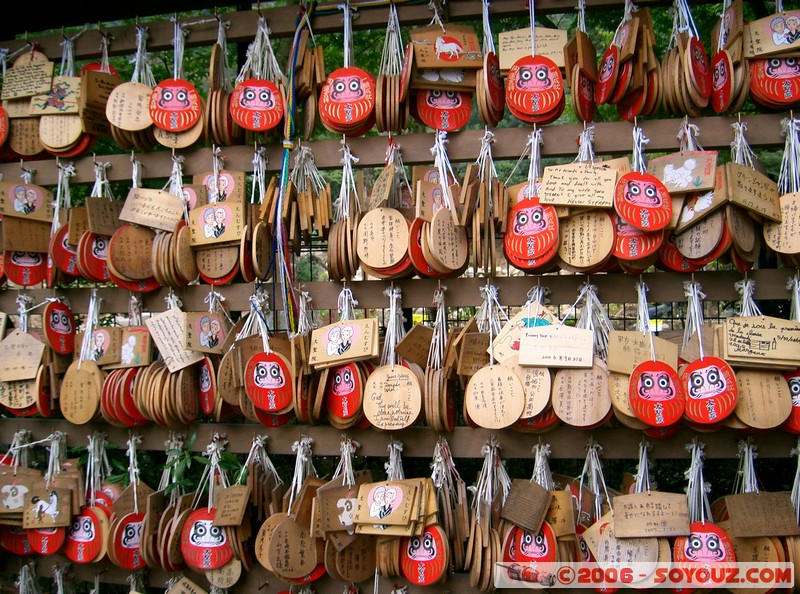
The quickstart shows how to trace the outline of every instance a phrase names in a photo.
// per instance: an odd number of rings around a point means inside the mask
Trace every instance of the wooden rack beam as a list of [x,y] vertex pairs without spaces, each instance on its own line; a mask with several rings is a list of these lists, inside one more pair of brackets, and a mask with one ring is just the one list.
[[[71,184],[94,183],[94,161],[98,160],[111,163],[107,172],[109,181],[129,181],[131,177],[131,153],[74,158],[75,172]],[[632,149],[632,122],[596,122],[594,148],[597,155],[631,154]],[[782,146],[781,123],[784,113],[747,115],[747,140],[753,148],[768,148]],[[574,157],[577,153],[577,138],[583,127],[578,124],[547,125],[543,131],[542,157]],[[677,135],[682,118],[667,118],[638,122],[649,141],[645,148],[649,152],[672,152],[680,149]],[[732,125],[738,118],[710,116],[691,120],[699,127],[701,144],[708,150],[728,150],[733,137]],[[517,159],[524,149],[531,127],[522,126],[494,129],[493,157],[497,160]],[[406,165],[432,164],[431,149],[434,137],[429,133],[413,133],[396,136]],[[352,152],[359,160],[358,167],[383,167],[387,140],[384,135],[347,139]],[[462,130],[448,135],[447,150],[452,162],[471,162],[477,159],[483,130]],[[142,179],[169,179],[172,163],[166,150],[155,150],[147,153],[137,153],[136,157],[142,164]],[[336,138],[305,143],[313,150],[316,165],[321,169],[341,168],[341,141]],[[178,151],[184,157],[183,171],[186,176],[209,171],[212,167],[212,149],[205,147]],[[248,145],[222,146],[226,169],[252,172],[253,147]],[[25,161],[24,166],[35,170],[34,183],[44,186],[56,185],[58,172],[55,158]],[[266,145],[267,172],[279,172],[283,149],[278,142]],[[22,172],[20,162],[0,164],[0,172],[5,180],[18,180]]]
[[[126,25],[85,31],[75,42],[75,59],[97,59],[100,55],[101,34],[109,35],[113,38],[109,50],[110,55],[134,54],[136,46],[136,31],[134,26]],[[258,14],[255,10],[220,13],[220,18],[230,23],[227,33],[228,43],[249,43],[254,38]],[[274,39],[294,36],[298,13],[297,6],[272,8],[263,11]],[[169,20],[155,20],[141,23],[148,28],[148,51],[171,51],[175,25]],[[384,29],[388,20],[388,7],[359,8],[353,21],[353,30]],[[400,23],[406,27],[426,25],[431,21],[432,13],[426,3],[397,6]],[[186,41],[187,48],[214,44],[217,39],[217,21],[212,20],[206,23],[191,25]],[[459,1],[447,4],[448,18],[452,21],[479,20],[481,16],[481,3]],[[519,0],[492,0],[490,14],[494,19],[527,16],[529,12]],[[537,15],[573,13],[578,5],[574,0],[536,0]],[[341,14],[318,15],[312,22],[314,34],[340,33],[343,27]],[[40,50],[53,60],[61,58],[63,35],[57,34],[28,39],[39,45]],[[617,10],[622,17],[623,8],[618,0],[587,0],[586,5],[588,11]],[[27,45],[26,39],[19,38],[0,42],[0,47],[7,47],[11,53]],[[636,3],[639,7],[668,5],[670,0],[644,0]],[[180,19],[189,24],[199,17]],[[208,11],[207,18],[214,14]]]
[[[547,275],[497,277],[493,279],[502,305],[520,306],[526,302],[528,291],[538,283],[550,289],[550,303],[554,305],[572,304],[577,297],[581,285],[588,280],[598,288],[598,294],[603,303],[636,303],[635,285],[641,277],[619,273],[605,273],[590,275],[556,273]],[[709,301],[735,301],[741,298],[733,285],[743,277],[737,271],[705,271],[691,274],[659,271],[643,274],[641,278],[648,286],[652,300],[661,303],[685,301],[683,283],[693,278],[700,283]],[[756,269],[748,275],[756,282],[755,300],[788,300],[790,296],[785,284],[795,270],[787,269]],[[448,307],[479,306],[481,299],[479,288],[486,284],[486,278],[453,278],[441,281],[447,287],[446,302]],[[439,280],[414,278],[395,281],[395,286],[401,287],[403,307],[432,307],[432,296]],[[390,285],[385,281],[371,280],[348,282],[360,309],[382,309],[389,306],[383,291]],[[303,284],[312,298],[312,306],[318,310],[335,310],[342,284],[326,281],[318,281]],[[216,287],[226,298],[225,304],[233,311],[250,311],[249,298],[253,290],[253,284],[238,283]],[[103,313],[123,313],[128,311],[129,293],[114,287],[98,288]],[[21,290],[6,288],[0,291],[0,311],[17,312],[16,297],[21,292],[28,294],[38,303],[53,295],[53,291],[46,289]],[[204,301],[211,286],[200,284],[175,291],[182,299],[184,311],[202,311],[208,306]],[[90,296],[87,288],[68,288],[58,290],[59,295],[66,297],[75,313],[86,313]],[[144,308],[152,312],[165,311],[167,290],[163,288],[151,293],[142,295]],[[272,307],[278,308],[277,299]],[[266,284],[269,291],[273,285]]]
[[[539,441],[539,435],[508,430],[500,432],[479,428],[458,427],[451,433],[441,434],[428,427],[418,426],[395,432],[379,432],[372,429],[343,431],[327,425],[288,425],[274,429],[251,423],[232,424],[203,422],[179,430],[188,434],[197,433],[194,451],[201,452],[211,440],[214,433],[224,434],[228,440],[227,451],[246,455],[255,436],[268,435],[267,451],[275,455],[293,455],[292,446],[303,434],[312,437],[312,454],[320,456],[339,456],[342,435],[346,434],[360,444],[355,456],[387,457],[387,446],[392,438],[404,442],[403,456],[413,458],[431,458],[439,435],[445,435],[456,458],[481,458],[481,447],[493,436],[497,437],[502,447],[502,457],[509,459],[533,459],[532,446]],[[14,433],[22,429],[30,430],[35,439],[42,439],[56,430],[67,434],[67,446],[86,446],[86,437],[93,431],[104,432],[111,443],[125,444],[131,432],[141,434],[143,450],[163,450],[169,434],[169,428],[151,425],[131,430],[116,428],[101,422],[78,426],[59,420],[29,418],[25,419],[9,419],[0,424],[0,443],[10,443]],[[585,455],[585,448],[590,436],[603,446],[603,457],[607,459],[634,459],[644,433],[619,426],[584,430],[563,426],[546,433],[545,439],[552,445],[552,459],[582,459]],[[664,440],[654,439],[650,458],[673,459],[689,458],[685,447],[695,436],[706,445],[709,458],[735,458],[738,454],[737,442],[745,436],[742,432],[727,429],[711,432],[698,432],[682,427],[676,435]],[[787,458],[797,441],[796,436],[777,430],[755,436],[760,458]]]

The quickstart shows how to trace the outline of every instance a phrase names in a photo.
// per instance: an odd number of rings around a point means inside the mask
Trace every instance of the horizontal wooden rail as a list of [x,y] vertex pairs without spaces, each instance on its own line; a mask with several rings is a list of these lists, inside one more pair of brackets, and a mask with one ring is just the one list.
[[[258,435],[267,435],[267,452],[276,455],[293,455],[292,446],[303,434],[313,439],[312,453],[319,456],[339,456],[343,433],[360,443],[356,453],[356,465],[360,456],[385,458],[390,439],[404,442],[403,456],[413,458],[431,458],[439,435],[445,435],[455,458],[480,458],[482,445],[494,435],[502,446],[501,456],[510,459],[533,457],[532,446],[539,442],[539,435],[508,430],[496,431],[480,428],[458,427],[451,433],[439,433],[428,427],[417,425],[401,431],[386,432],[373,429],[343,431],[328,425],[287,425],[276,429],[250,423],[225,424],[204,421],[182,429],[187,434],[196,433],[195,452],[203,451],[215,433],[224,434],[228,441],[227,451],[243,454],[248,452],[253,438]],[[543,437],[552,447],[552,459],[583,459],[589,438],[593,439],[602,445],[604,459],[635,459],[643,433],[618,425],[585,431],[564,425],[546,433]],[[26,419],[8,419],[0,423],[0,443],[10,443],[14,433],[21,429],[29,429],[35,439],[42,439],[54,431],[66,433],[69,447],[86,446],[86,438],[93,430],[105,433],[109,442],[124,445],[131,435],[129,430],[116,428],[101,422],[78,426],[63,420],[30,418]],[[746,435],[742,432],[728,429],[702,433],[683,427],[676,435],[663,440],[647,438],[653,443],[651,458],[670,459],[689,458],[685,447],[695,436],[704,443],[709,458],[736,458],[738,441]],[[760,458],[787,458],[798,440],[796,436],[775,429],[755,437]],[[163,450],[170,431],[163,426],[149,425],[131,431],[142,437],[141,448],[147,450]]]
[[[502,306],[521,306],[526,302],[528,290],[539,284],[550,289],[550,303],[554,305],[573,304],[582,284],[588,281],[597,287],[600,299],[605,303],[636,303],[635,285],[641,277],[619,273],[605,273],[590,275],[556,273],[537,276],[520,276],[497,277],[493,279]],[[651,301],[661,303],[685,301],[683,283],[693,278],[700,283],[709,301],[734,301],[740,298],[733,284],[743,276],[735,271],[706,271],[690,274],[659,271],[641,276],[648,287]],[[760,269],[749,274],[756,284],[755,300],[788,300],[790,296],[785,284],[795,269]],[[486,278],[454,278],[441,281],[447,289],[445,300],[448,307],[479,306],[481,301],[480,288],[488,282]],[[394,285],[402,289],[402,306],[414,308],[431,307],[434,290],[439,284],[438,280],[413,278],[396,281]],[[383,291],[390,285],[385,281],[370,280],[348,282],[360,309],[380,309],[389,307]],[[312,297],[312,308],[319,310],[335,310],[342,284],[328,281],[316,281],[302,284]],[[253,284],[217,285],[216,290],[225,296],[225,304],[233,311],[249,311],[249,298],[253,290]],[[102,299],[101,312],[106,313],[123,313],[128,311],[129,294],[114,287],[98,288],[98,296]],[[210,286],[201,284],[175,291],[182,299],[184,311],[202,311],[208,306],[204,301],[210,290]],[[71,288],[58,289],[58,294],[67,298],[75,313],[87,312],[90,293],[86,288]],[[143,295],[144,309],[152,312],[165,311],[167,288]],[[20,290],[7,287],[0,291],[0,312],[17,312],[16,298]],[[53,295],[53,291],[45,289],[29,289],[22,291],[34,298],[37,303]],[[278,300],[274,300],[273,307],[279,308]],[[266,288],[271,292],[272,284],[266,283]]]
[[[622,121],[596,123],[594,148],[597,155],[631,154],[632,148],[632,123]],[[129,181],[131,177],[131,154],[127,153],[94,157],[90,155],[72,160],[77,170],[71,184],[94,183],[94,161],[98,160],[111,163],[107,173],[110,181]],[[747,140],[753,148],[771,148],[783,145],[785,139],[781,135],[781,120],[787,115],[774,113],[747,115]],[[583,127],[577,124],[555,124],[543,128],[543,157],[575,157],[577,153],[577,138]],[[682,121],[679,117],[639,121],[649,142],[645,147],[648,152],[671,152],[679,149],[678,132]],[[708,150],[729,150],[733,135],[732,125],[738,119],[733,117],[708,116],[691,120],[699,127],[701,144]],[[494,129],[493,157],[497,160],[517,159],[524,149],[531,127],[521,126]],[[431,148],[435,137],[430,133],[411,133],[395,137],[400,146],[404,164],[411,165],[432,163]],[[483,130],[464,130],[448,134],[447,152],[452,162],[471,162],[477,160]],[[360,167],[383,166],[387,144],[387,136],[348,138],[348,144]],[[172,162],[166,149],[137,154],[136,158],[143,164],[142,179],[159,179],[165,182],[171,174]],[[341,140],[327,139],[306,143],[312,150],[319,169],[341,169]],[[183,173],[187,176],[212,170],[212,148],[190,148],[177,153],[184,156]],[[252,172],[253,146],[238,145],[221,147],[226,169]],[[35,170],[34,182],[45,187],[57,184],[57,164],[54,158],[26,161],[24,167]],[[266,146],[267,172],[279,172],[283,149],[277,142]],[[5,180],[17,180],[22,173],[20,162],[0,164],[0,172]]]

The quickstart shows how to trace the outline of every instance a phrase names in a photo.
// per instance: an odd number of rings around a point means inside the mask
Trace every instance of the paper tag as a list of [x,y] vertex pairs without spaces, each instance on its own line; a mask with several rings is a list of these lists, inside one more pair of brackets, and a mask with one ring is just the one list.
[[[519,58],[531,55],[531,32],[529,28],[510,31],[500,31],[498,39],[498,55],[501,72],[507,72]],[[541,55],[551,59],[561,68],[565,67],[563,47],[568,43],[567,31],[558,29],[535,27],[535,45],[536,55]]]
[[184,315],[180,309],[173,308],[149,318],[145,322],[162,357],[170,372],[173,373],[200,361],[203,359],[203,354],[184,348],[185,340]]
[[776,222],[781,222],[781,211],[777,184],[765,175],[749,167],[733,163],[726,163],[726,178],[728,189],[728,197],[730,201]]
[[313,330],[311,340],[309,356],[309,363],[319,368],[326,367],[343,363],[373,358],[378,355],[378,330],[377,319],[373,318],[358,320],[351,320],[332,324]]
[[132,188],[129,192],[119,215],[119,219],[126,222],[133,223],[168,232],[175,232],[178,224],[183,218],[184,211],[181,198],[175,196],[165,191],[145,188]]
[[28,64],[14,66],[6,71],[3,78],[2,92],[0,99],[5,100],[32,96],[48,92],[51,87],[54,63],[49,61],[32,61]]
[[216,504],[217,512],[212,523],[213,526],[240,526],[243,521],[245,513],[250,503],[251,487],[248,485],[235,484],[223,489],[220,493],[219,499]]
[[731,532],[736,538],[759,537],[795,536],[800,535],[800,528],[796,521],[796,516],[789,492],[760,492],[725,496],[725,501],[730,520]]
[[559,325],[543,326],[524,329],[521,334],[519,356],[520,365],[552,367],[585,368],[593,367],[593,331],[586,329],[582,329],[560,324]]
[[[650,335],[635,331],[622,331],[612,330],[608,336],[608,367],[611,372],[621,373],[631,375],[638,364],[652,359]],[[659,337],[652,336],[655,353],[655,359],[664,362],[677,370],[678,360],[678,344]]]
[[549,491],[535,482],[525,479],[513,479],[510,490],[501,511],[502,518],[535,534],[539,532],[551,505],[552,497]]
[[675,153],[661,157],[654,158],[649,161],[647,169],[649,173],[661,180],[670,193],[680,193],[710,190],[715,187],[715,176],[717,157],[717,151],[691,151],[682,153]]
[[92,233],[103,236],[111,237],[120,226],[120,214],[124,206],[124,201],[120,200],[113,200],[101,197],[97,198],[88,197],[85,203],[87,209],[88,223],[88,228]]
[[724,358],[730,358],[762,361],[779,360],[788,360],[797,361],[800,357],[800,323],[772,317],[765,316],[761,317],[734,317],[725,319],[725,334],[726,338]]
[[395,353],[399,356],[424,368],[427,366],[428,355],[433,334],[433,329],[422,324],[415,324],[400,342],[395,346]]
[[645,493],[637,493],[617,496],[613,498],[614,522],[614,531],[616,536],[620,538],[637,537],[662,537],[685,536],[690,534],[689,520],[688,501],[685,494],[666,493],[652,491]]
[[45,348],[45,344],[33,336],[16,329],[3,339],[0,343],[0,381],[4,382],[34,379],[40,367]]
[[614,195],[617,179],[617,170],[606,164],[590,164],[578,163],[545,167],[541,186],[539,190],[539,198],[542,203],[570,206],[579,206],[609,208],[613,207]]

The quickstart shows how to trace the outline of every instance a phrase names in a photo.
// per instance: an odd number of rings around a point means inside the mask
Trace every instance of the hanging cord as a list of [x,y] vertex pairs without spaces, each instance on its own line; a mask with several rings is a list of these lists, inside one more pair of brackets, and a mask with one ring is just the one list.
[[337,301],[337,308],[340,322],[347,321],[355,319],[355,307],[358,303],[353,296],[352,290],[345,286],[344,286],[340,292]]
[[211,289],[204,299],[204,303],[208,305],[208,313],[213,314],[222,313],[232,326],[234,323],[224,305],[225,300],[225,296],[214,289],[216,288],[212,284]]
[[131,163],[131,176],[132,188],[142,188],[142,164],[140,160],[136,158],[135,154],[132,150],[130,159]]
[[688,116],[685,115],[676,138],[679,140],[680,152],[700,151],[704,150],[697,139],[699,132],[699,127],[695,124],[689,123]]
[[139,514],[139,507],[138,494],[140,478],[140,472],[138,464],[137,446],[141,444],[141,436],[134,434],[127,441],[127,454],[129,466],[128,469],[129,484],[133,487],[133,497],[134,513]]
[[[492,148],[495,141],[495,135],[488,127],[484,127],[484,136],[481,139],[481,147],[476,162],[478,169],[479,180],[496,179],[498,176],[493,157]],[[491,192],[489,192],[488,202],[487,206],[489,219],[494,216],[494,206]]]
[[404,53],[403,48],[402,33],[395,3],[389,4],[389,13],[379,69],[379,74],[391,76],[396,76],[400,74],[402,70]]
[[221,147],[217,146],[212,146],[212,175],[214,179],[214,191],[209,192],[208,199],[209,203],[217,203],[220,199],[219,191],[220,187],[220,176],[221,172],[224,168],[225,157],[222,153]]
[[448,288],[440,284],[434,292],[433,301],[436,311],[433,326],[433,331],[427,361],[427,367],[433,369],[441,369],[444,363],[444,358],[448,333],[447,328],[447,313],[445,305],[445,294]]
[[360,447],[359,443],[343,435],[340,444],[340,460],[333,474],[333,479],[343,476],[343,485],[349,488],[355,487],[355,478],[352,459],[353,455],[358,447]]
[[110,162],[106,162],[94,161],[94,183],[90,192],[90,197],[114,199],[114,195],[107,175],[107,171],[111,164]]
[[490,53],[496,54],[496,48],[493,36],[491,24],[491,18],[489,10],[490,4],[490,0],[482,0],[482,20],[483,34],[482,47],[483,55]]
[[[730,0],[723,0],[719,29],[716,52],[718,53],[722,51],[727,43],[728,39],[728,28],[724,26],[725,17],[730,5]],[[777,2],[781,2],[783,0],[777,0]]]
[[97,288],[92,288],[90,294],[90,298],[87,312],[84,324],[84,330],[80,352],[79,369],[82,361],[88,360],[92,360],[93,336],[95,327],[98,325],[99,312],[102,299],[97,296]]
[[444,23],[441,17],[440,10],[439,0],[430,0],[428,4],[428,8],[434,13],[429,25],[438,25],[441,29],[444,34],[446,31]]
[[494,337],[499,333],[502,328],[503,322],[507,323],[509,319],[498,299],[498,290],[493,284],[488,283],[484,286],[479,288],[482,298],[482,303],[475,317],[479,332],[485,333],[489,333],[489,343],[490,365],[494,365],[493,344]]
[[639,444],[639,451],[637,469],[635,477],[634,493],[647,493],[651,491],[651,479],[649,467],[649,457],[648,453],[652,449],[652,445],[647,441],[643,439]]
[[186,439],[185,435],[170,431],[168,439],[164,442],[166,454],[166,459],[159,483],[158,490],[163,491],[170,487],[169,500],[171,504],[176,503],[179,497],[183,496],[183,490],[180,485],[181,476],[178,470],[178,466],[177,462],[183,451]]
[[533,482],[550,491],[554,491],[556,487],[549,464],[549,459],[551,452],[551,448],[550,444],[544,444],[540,442],[532,447],[532,451],[534,454],[534,468],[530,482]]
[[413,192],[402,157],[401,148],[394,138],[390,133],[387,138],[387,152],[385,162],[386,167],[393,162],[395,166],[394,178],[390,195],[390,207],[398,208],[402,206],[401,202],[402,194],[402,189],[404,186],[410,196]]
[[536,56],[536,44],[535,21],[535,4],[534,0],[530,0],[528,3],[529,13],[529,23],[531,42],[531,56]]
[[400,288],[394,286],[393,281],[388,288],[383,292],[389,299],[389,306],[388,321],[386,325],[386,331],[380,363],[383,366],[389,365],[392,369],[398,361],[395,352],[396,345],[402,340],[404,333],[403,318],[401,302],[401,296],[402,292]]
[[32,305],[34,301],[32,297],[26,294],[21,293],[16,296],[17,309],[19,318],[18,325],[18,329],[23,333],[28,333],[29,313],[33,308]]
[[90,505],[96,505],[97,495],[101,491],[103,483],[111,472],[111,468],[106,454],[107,438],[106,433],[93,431],[88,437],[86,473],[86,498]]
[[15,432],[8,450],[0,459],[5,464],[10,465],[13,470],[13,474],[16,476],[18,468],[29,468],[29,457],[27,445],[31,442],[32,434],[29,430],[21,429]]
[[432,470],[431,479],[439,497],[454,509],[461,503],[459,492],[463,490],[464,481],[457,471],[449,445],[447,441],[443,436],[439,436],[434,451],[431,467]]
[[757,447],[754,443],[752,437],[749,436],[745,439],[739,440],[738,445],[738,452],[739,464],[734,483],[733,494],[760,493],[759,482],[755,469],[754,461],[757,456]]
[[[353,170],[353,166],[359,162],[359,159],[353,155],[346,141],[346,137],[343,136],[340,151],[343,155],[341,160],[342,166],[342,180],[338,197],[333,203],[334,221],[342,221],[348,219],[352,215],[358,214],[361,202]],[[350,212],[352,207],[355,212]]]
[[[511,481],[504,464],[499,455],[500,444],[493,435],[483,446],[481,451],[484,461],[475,485],[468,488],[473,494],[472,507],[475,512],[475,520],[480,524],[482,517],[482,508],[491,509],[496,497],[501,497],[500,504],[504,505],[510,489]],[[491,521],[490,515],[486,520]]]
[[311,331],[321,325],[321,321],[318,313],[311,305],[312,299],[309,293],[301,286],[298,292],[298,303],[297,330],[292,337],[309,335]]
[[593,331],[593,353],[607,362],[608,350],[608,334],[614,328],[605,308],[598,298],[596,286],[586,282],[580,291],[583,298],[583,307],[576,323],[576,327]]
[[111,72],[109,56],[109,51],[110,43],[114,38],[112,35],[99,31],[100,37],[100,48],[101,52],[100,71],[106,74],[110,74]]
[[[527,180],[529,184],[529,192],[534,190],[534,185],[538,174],[540,177],[540,148],[542,141],[541,130],[534,124],[533,130],[528,136],[524,147],[506,180],[504,185],[507,187],[511,185],[511,181],[513,176],[522,163],[525,158],[530,158]],[[529,193],[529,197],[536,194]]]
[[745,132],[747,128],[747,122],[739,121],[732,124],[734,131],[734,138],[730,145],[731,153],[731,159],[734,163],[747,166],[754,169],[755,167],[754,161],[755,155],[745,136]]
[[340,4],[339,7],[343,14],[343,44],[344,60],[343,67],[348,68],[353,64],[354,52],[352,26],[352,15],[356,11],[355,7],[351,7],[349,0],[347,0],[344,4]]
[[315,159],[311,147],[298,144],[294,150],[294,160],[292,169],[290,175],[290,179],[299,192],[304,194],[310,190],[317,195],[326,189],[326,183],[315,163]]
[[[267,320],[269,309],[269,299],[268,294],[264,289],[254,291],[250,298],[251,308],[250,315],[240,333],[241,337],[256,335],[260,335],[262,339],[262,348],[265,353],[272,353],[269,343],[269,330]],[[245,327],[248,327],[248,322],[252,322],[248,328],[249,334],[245,334]]]
[[267,30],[266,21],[263,15],[259,15],[255,34],[253,40],[248,46],[246,52],[246,58],[235,78],[235,82],[237,85],[242,83],[249,78],[265,78],[264,73],[264,53],[263,48],[264,40],[264,36]]
[[136,83],[143,84],[152,88],[156,85],[155,79],[150,62],[149,54],[147,48],[147,42],[149,31],[147,27],[137,25],[136,30],[136,49],[132,61],[134,65],[131,82]]
[[593,125],[591,126],[587,126],[579,135],[578,143],[579,147],[575,162],[594,164],[595,154],[593,146],[595,129]]
[[793,117],[789,119],[786,118],[781,121],[781,129],[786,138],[779,176],[778,183],[778,188],[782,196],[783,195],[800,191],[800,138],[798,135],[800,131],[800,120]]
[[578,10],[577,19],[576,29],[579,31],[586,32],[586,24],[585,20],[586,4],[585,0],[578,0],[577,9]]
[[789,320],[796,322],[800,322],[800,274],[796,274],[789,278],[786,287],[791,293],[790,302],[790,311]]
[[58,173],[55,200],[53,204],[53,218],[51,226],[51,238],[61,228],[61,212],[63,208],[68,211],[71,207],[71,200],[70,179],[76,174],[74,163],[70,162],[62,164],[57,157],[57,165]]
[[649,309],[647,297],[648,286],[641,280],[636,284],[637,296],[637,315],[636,330],[649,336],[651,355],[651,360],[656,362],[656,356],[654,338],[650,323]]
[[15,583],[19,594],[40,594],[41,591],[39,587],[35,569],[36,565],[34,560],[30,560],[25,564],[20,567],[18,576],[14,583]]
[[196,509],[199,503],[200,498],[206,489],[208,493],[207,500],[207,509],[210,513],[215,501],[215,488],[217,484],[223,489],[228,487],[228,482],[226,473],[220,466],[222,454],[226,447],[228,442],[224,435],[215,432],[212,437],[212,441],[207,445],[205,451],[201,454],[207,458],[209,462],[204,468],[203,473],[199,481],[199,487],[195,494],[192,507]]
[[252,162],[253,166],[253,176],[252,180],[250,204],[263,204],[266,192],[266,167],[267,163],[266,148],[255,143],[254,154]]
[[642,128],[637,125],[633,126],[633,145],[632,166],[632,170],[643,174],[646,170],[644,151],[643,147],[649,142],[649,138],[645,137]]
[[603,449],[601,445],[592,439],[590,439],[587,445],[587,453],[582,472],[580,476],[578,501],[583,502],[583,486],[585,481],[588,489],[594,493],[594,517],[590,520],[595,521],[603,516],[603,506],[604,502],[613,510],[611,507],[611,499],[608,492],[600,458]]
[[687,309],[684,327],[683,348],[685,348],[695,333],[698,333],[700,357],[701,361],[704,357],[704,352],[702,340],[702,329],[704,325],[704,319],[702,301],[706,296],[701,290],[700,284],[696,282],[684,282],[684,293],[687,298]]
[[755,281],[746,277],[746,278],[735,283],[736,292],[740,295],[740,300],[739,317],[764,317],[754,299],[755,285]]
[[527,294],[527,300],[523,307],[527,308],[526,309],[528,319],[533,319],[532,327],[538,326],[541,315],[545,304],[549,303],[550,288],[538,285],[531,288]]
[[395,481],[404,480],[405,476],[402,459],[403,443],[390,438],[390,442],[387,446],[388,456],[388,461],[383,464],[387,475],[387,481]]
[[172,167],[170,175],[162,190],[166,190],[170,194],[179,198],[183,207],[184,219],[187,225],[189,225],[189,198],[183,193],[183,164],[185,159],[183,155],[172,154]]
[[73,594],[75,590],[72,578],[72,564],[68,561],[63,565],[59,566],[58,564],[53,564],[53,579],[56,590],[56,594]]
[[233,90],[232,80],[233,78],[231,74],[232,70],[229,60],[227,37],[227,31],[230,26],[230,21],[225,21],[218,15],[216,15],[218,25],[217,32],[217,38],[216,42],[220,47],[222,58],[222,70],[221,74],[222,82],[222,88],[229,93]]
[[85,27],[72,36],[63,35],[63,39],[61,43],[62,49],[62,53],[59,76],[66,77],[75,77],[74,50],[75,40],[79,38],[83,33],[87,31],[88,27]]
[[34,174],[36,173],[36,169],[22,166],[21,167],[22,172],[19,177],[23,180],[23,184],[28,185],[32,184]]
[[438,183],[440,184],[443,194],[445,207],[451,212],[454,208],[449,188],[450,180],[454,180],[457,185],[458,182],[449,159],[446,148],[448,142],[447,135],[447,131],[437,130],[435,134],[435,139],[431,152],[434,157],[434,165],[438,173]]
[[313,443],[313,439],[303,434],[300,439],[292,444],[292,451],[296,453],[294,472],[289,489],[289,502],[288,507],[291,511],[295,499],[299,493],[307,477],[316,477],[317,473],[312,460],[311,444]]
[[711,509],[708,497],[710,490],[710,484],[704,481],[703,470],[705,455],[704,451],[705,445],[694,438],[691,443],[686,445],[686,450],[690,452],[691,457],[690,468],[684,473],[688,481],[686,489],[689,511],[689,523],[698,522],[705,523],[707,518],[712,518]]
[[126,579],[130,586],[130,593],[142,593],[147,592],[145,574],[146,576],[146,570],[142,569],[128,575]]
[[184,65],[183,67],[184,58],[185,40],[188,33],[188,27],[180,23],[174,15],[171,19],[173,23],[173,45],[174,49],[173,54],[173,79],[184,79]]
[[267,435],[260,435],[254,437],[247,457],[237,479],[237,484],[244,484],[247,477],[247,470],[251,464],[256,465],[261,467],[262,471],[261,480],[266,483],[272,477],[276,485],[282,485],[283,481],[280,477],[266,450]]

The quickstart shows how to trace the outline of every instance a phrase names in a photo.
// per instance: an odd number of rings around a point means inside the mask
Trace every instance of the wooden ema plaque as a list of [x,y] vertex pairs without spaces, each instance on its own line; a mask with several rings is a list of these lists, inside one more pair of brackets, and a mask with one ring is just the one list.
[[373,426],[386,430],[397,430],[405,428],[416,422],[422,407],[422,395],[420,381],[416,374],[406,366],[398,365],[379,367],[368,376],[364,392],[363,408],[365,416]]
[[501,365],[490,365],[481,368],[471,377],[467,385],[465,395],[465,407],[471,420],[479,426],[491,429],[498,429],[510,426],[520,418],[525,408],[525,396],[524,389],[520,380],[512,370]]

